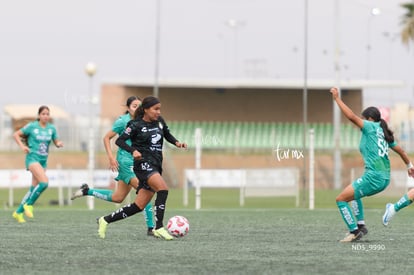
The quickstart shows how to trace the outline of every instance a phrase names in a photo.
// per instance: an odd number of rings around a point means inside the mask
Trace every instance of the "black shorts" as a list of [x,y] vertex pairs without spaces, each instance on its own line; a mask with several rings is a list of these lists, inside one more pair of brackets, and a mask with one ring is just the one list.
[[162,168],[157,166],[155,166],[150,163],[146,161],[142,162],[134,162],[134,172],[138,179],[139,179],[139,183],[138,190],[142,188],[146,189],[147,190],[153,191],[151,187],[149,186],[147,181],[150,176],[158,172],[161,176],[162,174]]

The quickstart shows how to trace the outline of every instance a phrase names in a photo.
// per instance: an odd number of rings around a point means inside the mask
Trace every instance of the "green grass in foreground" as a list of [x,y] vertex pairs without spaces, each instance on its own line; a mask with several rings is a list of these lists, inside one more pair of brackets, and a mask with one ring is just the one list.
[[1,243],[2,249],[0,259],[1,274],[408,274],[412,253],[411,232],[413,211],[409,208],[399,213],[388,228],[381,225],[382,209],[366,209],[366,221],[370,232],[361,242],[350,244],[344,244],[337,242],[346,232],[345,226],[336,209],[318,209],[313,211],[304,209],[213,209],[205,210],[167,209],[166,218],[179,214],[187,217],[190,222],[190,231],[187,236],[169,242],[146,236],[145,227],[142,214],[108,225],[106,240],[98,239],[95,218],[109,212],[105,210],[83,210],[66,207],[50,209],[45,208],[35,209],[35,218],[19,225],[11,218],[12,210],[2,211],[0,217]]
[[[238,189],[228,189],[220,188],[216,189],[210,188],[206,188],[201,190],[201,207],[204,209],[240,208],[240,194]],[[250,197],[245,199],[245,204],[242,208],[295,208],[295,198],[291,197]],[[188,205],[184,207],[183,200],[183,189],[170,189],[167,205],[170,208],[191,209],[195,209],[195,200],[194,189],[189,189],[188,200]],[[315,194],[315,208],[336,208],[335,197],[339,194],[340,190],[317,190]],[[390,197],[381,193],[375,196],[362,199],[366,208],[376,208],[380,209],[384,208],[385,204],[390,201],[396,201],[400,197]],[[57,207],[58,190],[55,188],[50,188],[44,192],[36,203],[36,207]],[[81,198],[70,202],[69,197],[73,190],[64,189],[63,192],[65,199],[65,204],[71,203],[63,207],[68,207],[80,209],[85,209],[86,205],[86,198]],[[97,199],[94,200],[96,209],[115,209],[128,202],[134,200],[135,194],[131,191],[130,197],[121,204],[116,205]],[[0,202],[7,210],[9,198],[9,189],[0,189]],[[20,201],[28,189],[16,189],[13,191],[14,197],[14,208]],[[302,193],[299,197],[300,208],[308,208],[307,193]]]

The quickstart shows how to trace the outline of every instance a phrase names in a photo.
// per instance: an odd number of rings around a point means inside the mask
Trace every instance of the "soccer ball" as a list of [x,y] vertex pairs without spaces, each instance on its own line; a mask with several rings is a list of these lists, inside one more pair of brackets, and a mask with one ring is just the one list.
[[170,218],[167,225],[167,229],[169,233],[175,237],[182,237],[186,235],[189,231],[189,222],[185,217],[181,216],[174,216]]

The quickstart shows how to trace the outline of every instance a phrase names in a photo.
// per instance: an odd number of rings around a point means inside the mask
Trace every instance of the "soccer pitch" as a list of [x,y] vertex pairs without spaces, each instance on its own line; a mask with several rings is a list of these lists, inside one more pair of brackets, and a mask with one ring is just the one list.
[[166,241],[147,236],[142,214],[108,225],[106,239],[100,239],[97,234],[96,217],[109,213],[108,209],[92,210],[56,207],[52,208],[41,207],[35,210],[35,218],[19,225],[11,218],[12,210],[2,211],[0,226],[2,234],[0,264],[2,274],[310,274],[314,273],[319,274],[404,274],[410,265],[412,252],[411,231],[413,213],[410,208],[398,214],[389,227],[385,228],[381,223],[382,209],[366,209],[366,217],[369,233],[361,242],[342,244],[337,241],[346,234],[345,226],[336,209],[318,209],[314,210],[286,208],[282,209],[217,209],[195,210],[174,208],[166,211],[166,220],[173,215],[183,215],[190,220],[190,231],[187,236],[171,241]]

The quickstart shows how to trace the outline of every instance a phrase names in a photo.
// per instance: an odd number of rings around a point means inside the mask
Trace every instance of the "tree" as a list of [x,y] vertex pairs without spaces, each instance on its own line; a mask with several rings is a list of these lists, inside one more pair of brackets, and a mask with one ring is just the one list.
[[405,3],[400,5],[405,9],[405,13],[402,18],[402,23],[403,27],[401,33],[401,38],[403,43],[407,45],[411,42],[409,41],[414,42],[414,2],[410,3]]

